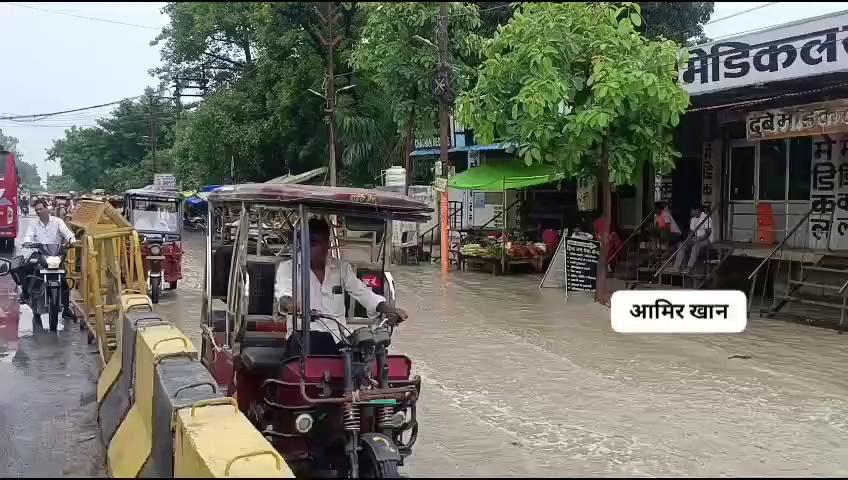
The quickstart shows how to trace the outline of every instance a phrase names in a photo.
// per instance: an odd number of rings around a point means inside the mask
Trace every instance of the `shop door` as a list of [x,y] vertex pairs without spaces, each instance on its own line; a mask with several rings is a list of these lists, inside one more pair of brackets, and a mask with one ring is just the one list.
[[755,203],[756,193],[756,158],[757,144],[738,142],[730,145],[729,164],[729,177],[728,181],[729,189],[728,215],[729,223],[729,239],[735,241],[750,242],[754,239],[756,231],[756,207]]

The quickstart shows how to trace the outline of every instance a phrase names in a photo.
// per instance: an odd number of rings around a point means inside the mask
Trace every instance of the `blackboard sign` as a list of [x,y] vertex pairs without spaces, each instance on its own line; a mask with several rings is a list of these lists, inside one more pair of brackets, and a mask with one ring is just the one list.
[[566,258],[565,265],[566,287],[566,291],[578,291],[591,292],[596,290],[597,267],[600,245],[598,241],[573,238],[566,239]]

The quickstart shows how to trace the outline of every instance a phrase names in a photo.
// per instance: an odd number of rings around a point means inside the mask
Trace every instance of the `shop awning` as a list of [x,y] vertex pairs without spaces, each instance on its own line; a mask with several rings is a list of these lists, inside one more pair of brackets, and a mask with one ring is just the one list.
[[558,181],[564,178],[555,165],[536,163],[528,167],[519,160],[493,162],[471,168],[455,176],[448,181],[448,187],[457,189],[490,192],[509,190],[517,190]]

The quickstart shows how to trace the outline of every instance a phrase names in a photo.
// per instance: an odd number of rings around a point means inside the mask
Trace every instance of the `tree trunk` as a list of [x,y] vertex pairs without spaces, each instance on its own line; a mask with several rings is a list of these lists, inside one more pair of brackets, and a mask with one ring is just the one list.
[[245,55],[245,66],[252,66],[252,55],[250,49],[250,40],[249,33],[246,27],[243,34],[242,45]]
[[412,165],[411,154],[414,148],[415,118],[416,118],[414,108],[410,113],[410,114],[405,135],[403,154],[404,154],[404,164],[406,171],[405,192],[407,195],[412,176]]
[[605,304],[609,304],[609,292],[607,274],[607,267],[609,252],[609,240],[611,229],[611,187],[609,177],[609,165],[608,136],[603,139],[599,171],[599,179],[602,191],[602,221],[605,227],[606,231],[599,235],[600,239],[600,247],[597,270],[596,301]]

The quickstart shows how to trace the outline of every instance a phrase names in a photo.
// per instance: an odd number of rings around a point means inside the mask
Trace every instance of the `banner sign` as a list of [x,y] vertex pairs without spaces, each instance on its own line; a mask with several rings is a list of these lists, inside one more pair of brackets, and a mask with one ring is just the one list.
[[848,70],[848,11],[845,11],[791,23],[725,40],[688,48],[689,59],[679,73],[680,83],[691,96],[727,89],[783,80],[813,76]]
[[746,126],[746,136],[749,141],[776,139],[793,137],[830,134],[848,132],[848,100],[836,100],[832,101],[760,111],[748,112]]

